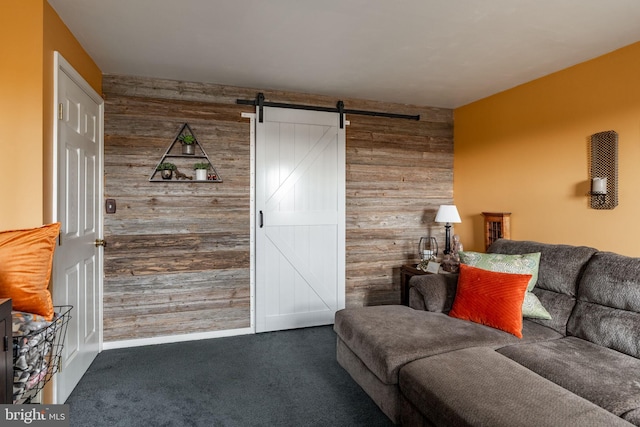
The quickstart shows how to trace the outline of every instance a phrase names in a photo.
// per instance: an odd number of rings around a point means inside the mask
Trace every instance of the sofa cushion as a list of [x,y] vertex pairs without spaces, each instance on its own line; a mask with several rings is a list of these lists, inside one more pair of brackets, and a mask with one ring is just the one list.
[[334,329],[338,335],[355,355],[385,384],[397,384],[397,372],[404,364],[423,357],[463,348],[478,346],[500,347],[518,342],[528,342],[559,338],[561,335],[550,329],[526,320],[523,323],[523,336],[521,340],[510,334],[490,327],[451,317],[445,314],[413,310],[407,306],[378,306],[343,309],[336,313]]
[[624,421],[603,409],[547,380],[509,359],[487,348],[469,348],[418,360],[404,366],[400,372],[399,384],[402,395],[434,425],[469,426],[600,426],[628,425]]
[[531,291],[537,283],[540,258],[541,253],[517,254],[511,255],[507,254],[485,253],[481,253],[469,251],[461,251],[459,254],[461,263],[491,271],[520,274],[530,274],[531,278],[527,287],[527,291]]
[[48,289],[52,270],[54,252],[61,225],[60,223],[53,223],[38,228],[4,231],[0,232],[0,298],[12,298],[12,307],[16,310],[42,315],[48,320],[52,319],[54,311],[51,295]]
[[551,319],[551,317],[539,300],[536,295],[531,292],[536,284],[538,276],[540,253],[520,254],[513,255],[503,254],[470,252],[462,251],[460,254],[461,263],[472,266],[492,271],[499,272],[523,274],[530,274],[531,278],[528,284],[524,299],[522,306],[522,316],[525,317],[545,319]]
[[624,418],[640,408],[640,360],[618,352],[575,337],[568,337],[558,340],[503,347],[497,351],[551,381],[613,413]]
[[536,286],[548,290],[572,296],[576,295],[577,284],[586,263],[597,250],[589,247],[542,243],[529,241],[519,241],[504,239],[498,239],[488,249],[488,253],[520,254],[540,252],[540,264],[538,272],[538,280]]
[[511,255],[505,254],[483,253],[462,251],[459,255],[461,263],[491,271],[498,272],[524,274],[530,274],[531,278],[527,286],[527,289],[522,306],[522,316],[526,317],[546,319],[551,319],[550,315],[539,301],[536,295],[531,292],[537,281],[540,257],[540,253],[522,254]]
[[585,265],[597,250],[589,247],[550,244],[528,241],[519,241],[504,239],[498,239],[489,247],[488,252],[493,253],[512,254],[541,253],[537,284],[533,291],[553,319],[548,320],[542,319],[531,319],[536,322],[554,329],[559,332],[566,335],[566,325],[575,304],[575,297],[577,293],[577,286]]
[[553,319],[534,292],[526,291],[524,299],[522,306],[522,313],[523,317],[528,318],[549,320]]
[[535,288],[531,293],[535,294],[540,302],[544,307],[546,311],[550,314],[551,319],[541,319],[529,318],[532,320],[549,327],[565,335],[566,335],[566,326],[570,315],[575,305],[575,298],[560,294],[556,292],[538,288]]
[[640,258],[633,258],[607,252],[599,252],[593,256],[586,268],[579,287],[576,307],[569,320],[567,330],[570,335],[576,336],[606,347],[640,358]]
[[531,274],[513,274],[496,272],[461,264],[455,300],[449,315],[456,318],[463,319],[493,327],[510,333],[520,338],[522,337],[522,306],[525,292],[531,278]]

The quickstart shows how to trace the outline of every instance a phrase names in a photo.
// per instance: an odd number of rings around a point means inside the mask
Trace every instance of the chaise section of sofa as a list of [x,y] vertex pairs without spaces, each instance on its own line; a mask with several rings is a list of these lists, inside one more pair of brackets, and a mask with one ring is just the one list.
[[421,359],[408,364],[401,369],[399,382],[402,393],[401,424],[408,426],[426,426],[430,425],[447,426],[535,427],[578,426],[608,427],[629,424],[613,414],[488,348],[477,347],[455,351]]
[[341,310],[336,315],[334,329],[337,335],[337,360],[351,375],[354,380],[361,386],[392,421],[399,422],[400,392],[398,385],[398,372],[404,365],[415,360],[434,355],[464,348],[481,346],[495,349],[518,342],[532,342],[562,338],[561,334],[547,327],[531,322],[526,322],[523,328],[523,338],[519,339],[508,333],[482,325],[450,317],[446,314],[415,310],[404,306],[377,306]]

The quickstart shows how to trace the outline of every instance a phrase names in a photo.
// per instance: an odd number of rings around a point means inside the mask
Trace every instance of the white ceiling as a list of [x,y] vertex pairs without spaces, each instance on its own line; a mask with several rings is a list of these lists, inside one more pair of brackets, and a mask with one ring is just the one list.
[[212,83],[262,89],[274,89],[411,104],[454,108],[611,51],[640,40],[640,0],[180,0],[47,0],[104,73],[143,76]]

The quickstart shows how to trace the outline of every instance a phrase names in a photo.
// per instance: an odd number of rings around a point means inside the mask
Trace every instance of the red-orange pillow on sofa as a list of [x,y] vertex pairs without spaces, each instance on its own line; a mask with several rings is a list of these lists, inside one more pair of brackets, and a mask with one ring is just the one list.
[[456,295],[449,315],[458,318],[482,324],[508,332],[522,339],[522,306],[528,282],[532,276],[528,274],[517,274],[494,272],[461,264],[458,281]]
[[39,314],[51,321],[54,311],[50,293],[48,289],[52,267],[52,262],[56,239],[60,229],[60,223],[55,223],[32,229],[6,231],[0,232],[0,298],[11,298],[14,310]]

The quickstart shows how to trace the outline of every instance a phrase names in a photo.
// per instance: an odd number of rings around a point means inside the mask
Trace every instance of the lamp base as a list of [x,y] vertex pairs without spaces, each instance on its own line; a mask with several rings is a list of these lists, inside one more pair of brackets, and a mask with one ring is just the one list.
[[451,252],[450,233],[451,225],[450,223],[446,223],[445,228],[445,248],[443,252],[444,255],[449,255]]

